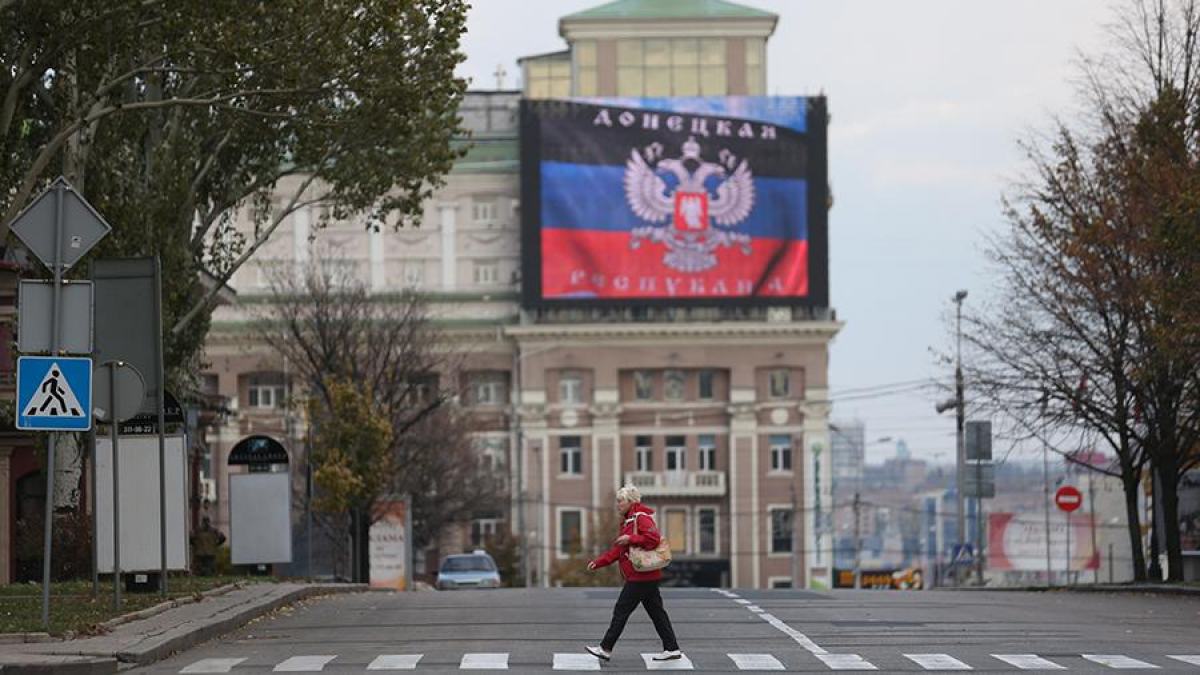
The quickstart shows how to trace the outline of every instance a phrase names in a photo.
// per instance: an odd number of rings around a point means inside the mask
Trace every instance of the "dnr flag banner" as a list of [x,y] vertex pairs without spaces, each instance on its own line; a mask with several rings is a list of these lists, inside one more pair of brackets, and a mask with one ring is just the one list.
[[525,297],[529,304],[577,304],[581,301],[659,300],[672,304],[756,300],[761,304],[827,305],[825,123],[824,100],[795,97],[732,97],[722,98],[542,100],[522,102]]

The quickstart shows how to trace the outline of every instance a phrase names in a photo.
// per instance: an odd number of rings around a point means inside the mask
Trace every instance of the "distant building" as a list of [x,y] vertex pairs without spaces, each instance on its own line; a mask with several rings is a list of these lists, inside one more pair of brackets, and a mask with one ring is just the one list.
[[480,445],[496,457],[511,486],[512,504],[505,514],[480,514],[462,533],[447,533],[434,556],[475,546],[500,527],[515,531],[519,519],[526,524],[534,583],[547,586],[553,562],[565,558],[570,539],[588,535],[594,515],[612,508],[612,492],[624,482],[639,486],[676,554],[671,574],[679,583],[748,587],[830,585],[832,570],[832,476],[827,389],[829,343],[841,328],[830,309],[780,306],[672,306],[669,299],[614,307],[534,309],[521,305],[522,212],[517,111],[520,98],[755,96],[766,92],[766,46],[779,18],[774,14],[720,0],[620,0],[562,18],[559,27],[566,49],[522,59],[523,91],[470,91],[463,105],[464,122],[474,132],[470,151],[426,205],[420,228],[366,232],[362,223],[348,222],[317,230],[318,214],[303,209],[289,217],[272,239],[234,279],[241,303],[216,315],[207,348],[209,388],[236,403],[236,413],[211,434],[217,522],[224,528],[228,520],[226,454],[243,435],[260,431],[288,437],[289,447],[302,448],[301,435],[281,403],[293,382],[278,355],[247,336],[248,307],[265,299],[272,271],[301,269],[327,241],[340,243],[338,262],[380,295],[415,288],[427,293],[436,316],[448,333],[472,345],[467,363],[468,409],[488,420]]

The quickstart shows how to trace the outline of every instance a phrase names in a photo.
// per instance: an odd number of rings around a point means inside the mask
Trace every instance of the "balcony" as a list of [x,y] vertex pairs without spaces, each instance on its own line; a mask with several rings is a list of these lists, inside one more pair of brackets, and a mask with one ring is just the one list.
[[625,483],[637,487],[644,497],[723,497],[726,493],[726,473],[719,471],[668,471],[664,472],[626,472]]

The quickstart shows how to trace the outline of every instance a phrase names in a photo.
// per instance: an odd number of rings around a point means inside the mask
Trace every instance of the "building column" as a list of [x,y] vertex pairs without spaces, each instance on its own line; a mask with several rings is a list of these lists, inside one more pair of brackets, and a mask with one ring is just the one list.
[[0,497],[0,584],[6,584],[12,581],[10,566],[12,550],[12,531],[10,526],[12,515],[10,508],[10,502],[15,491],[12,484],[10,459],[12,451],[12,447],[0,447],[0,487],[4,488]]
[[803,503],[805,523],[803,548],[805,552],[803,564],[811,588],[832,588],[833,572],[833,531],[831,525],[833,521],[832,461],[829,418],[831,407],[827,388],[808,387],[805,392],[805,400],[799,405],[803,418]]
[[310,256],[311,212],[310,207],[302,207],[291,214],[293,235],[293,255],[295,280],[299,285],[303,283]]
[[733,588],[758,587],[760,574],[759,517],[757,463],[757,420],[754,401],[755,393],[753,389],[733,389],[731,393],[729,441],[729,467],[730,583]]
[[[550,512],[549,447],[548,424],[544,390],[522,390],[516,393],[520,401],[517,411],[520,434],[524,439],[518,461],[522,462],[521,471],[525,484],[530,487],[537,485],[537,490],[526,488],[525,528],[526,560],[534,569],[540,586],[547,587],[550,562],[551,541],[550,532],[553,524]],[[535,508],[528,508],[531,502]],[[535,536],[528,536],[532,530]],[[533,473],[535,466],[538,473]]]
[[385,244],[382,230],[368,229],[369,268],[370,272],[370,287],[372,291],[377,293],[383,291],[385,286]]
[[453,204],[443,204],[439,205],[441,237],[441,291],[452,291],[456,288],[457,276],[456,231],[456,224],[457,206]]

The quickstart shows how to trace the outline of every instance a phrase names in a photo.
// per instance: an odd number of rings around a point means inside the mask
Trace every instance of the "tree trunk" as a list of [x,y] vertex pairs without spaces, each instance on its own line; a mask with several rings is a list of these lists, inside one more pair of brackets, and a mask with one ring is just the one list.
[[1160,472],[1159,488],[1161,493],[1156,494],[1156,500],[1161,498],[1162,512],[1161,533],[1168,559],[1167,581],[1174,582],[1183,581],[1182,556],[1178,512],[1178,487],[1179,475],[1172,457],[1156,469]]
[[1140,517],[1138,503],[1138,493],[1141,488],[1140,482],[1131,469],[1127,469],[1123,460],[1122,465],[1122,479],[1124,491],[1127,520],[1127,529],[1130,540],[1131,547],[1134,581],[1141,582],[1146,581],[1147,573],[1140,524]]

